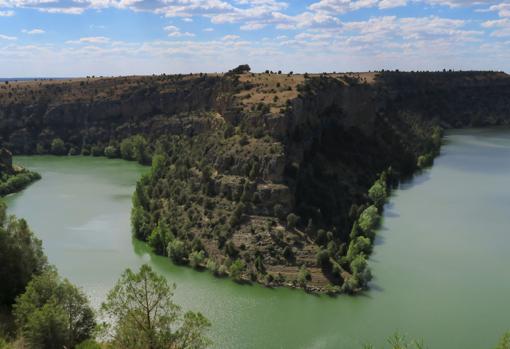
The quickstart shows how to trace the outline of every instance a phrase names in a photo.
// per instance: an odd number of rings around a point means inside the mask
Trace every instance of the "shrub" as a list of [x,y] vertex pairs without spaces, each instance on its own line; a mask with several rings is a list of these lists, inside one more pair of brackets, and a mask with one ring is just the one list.
[[372,238],[374,234],[374,230],[377,226],[379,222],[380,218],[377,207],[372,205],[365,209],[361,214],[358,220],[359,227],[368,237]]
[[119,156],[119,149],[111,144],[104,149],[104,155],[108,158],[118,158]]
[[199,251],[200,252],[195,251],[191,252],[188,257],[189,263],[191,267],[196,268],[200,267],[203,263],[205,259],[205,254],[203,250]]
[[369,189],[368,194],[371,199],[376,207],[381,208],[384,204],[387,198],[387,192],[386,185],[381,180],[377,180],[371,188]]
[[311,280],[311,275],[308,269],[303,265],[300,269],[298,274],[297,281],[299,286],[304,287],[306,286],[307,282]]
[[329,256],[330,258],[328,251],[324,249],[323,249],[319,251],[316,256],[316,264],[323,268],[328,268],[330,265]]
[[242,276],[242,272],[243,272],[246,266],[244,261],[240,259],[236,259],[231,265],[229,269],[229,273],[232,278],[237,281],[240,281]]
[[168,255],[172,261],[178,264],[183,264],[185,261],[185,259],[188,255],[186,247],[184,242],[180,240],[176,239],[172,240],[168,245],[167,251]]
[[295,215],[294,213],[290,213],[287,217],[287,225],[289,229],[291,229],[295,228],[299,220],[299,216]]
[[91,155],[95,157],[104,156],[105,152],[103,147],[99,145],[96,145],[91,148]]
[[55,155],[66,155],[67,153],[65,145],[62,139],[58,138],[55,138],[51,143],[51,153]]

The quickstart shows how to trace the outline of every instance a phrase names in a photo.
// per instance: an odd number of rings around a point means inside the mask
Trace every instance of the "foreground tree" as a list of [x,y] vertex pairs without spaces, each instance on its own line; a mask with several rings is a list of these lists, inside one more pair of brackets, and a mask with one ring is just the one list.
[[107,326],[112,343],[116,347],[127,349],[197,349],[206,348],[211,342],[203,335],[211,323],[200,313],[187,312],[183,315],[179,306],[174,303],[172,299],[175,285],[169,285],[164,278],[158,275],[147,265],[143,265],[137,274],[129,269],[125,271],[116,285],[109,293],[106,301],[102,306],[102,311],[114,324]]
[[16,218],[15,216],[7,216],[6,211],[6,205],[0,202],[0,307],[5,306],[9,308],[14,302],[16,297],[24,291],[28,283],[34,275],[40,274],[47,266],[47,260],[43,252],[41,241],[36,238],[29,228],[25,220]]
[[84,293],[66,279],[61,279],[54,268],[49,268],[44,273],[33,278],[28,285],[25,293],[18,297],[14,306],[14,314],[18,328],[30,347],[36,349],[49,349],[74,348],[77,344],[90,338],[96,325],[93,311]]

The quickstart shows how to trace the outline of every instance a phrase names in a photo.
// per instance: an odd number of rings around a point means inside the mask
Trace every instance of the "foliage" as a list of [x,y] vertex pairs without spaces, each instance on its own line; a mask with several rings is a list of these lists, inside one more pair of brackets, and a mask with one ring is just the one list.
[[376,207],[381,208],[384,204],[387,198],[387,193],[386,184],[381,180],[377,180],[371,188],[369,189],[368,194],[370,198]]
[[299,216],[293,213],[290,213],[287,217],[287,225],[289,229],[291,229],[295,228],[299,220]]
[[51,145],[51,153],[55,155],[66,155],[67,153],[67,151],[64,142],[61,138],[56,138],[52,140]]
[[200,267],[204,262],[205,260],[205,254],[203,250],[199,250],[201,251],[192,251],[188,257],[189,263],[191,267],[196,268]]
[[173,239],[168,245],[167,251],[168,255],[172,261],[178,264],[182,264],[186,261],[185,260],[188,255],[188,251],[184,242],[178,239]]
[[[425,349],[423,342],[414,340],[409,340],[404,336],[397,333],[390,337],[387,341],[390,346],[390,349]],[[375,349],[373,345],[369,344],[363,345],[363,349]]]
[[246,267],[246,265],[244,261],[240,259],[237,259],[231,264],[229,269],[229,273],[232,278],[237,281],[240,281],[242,277],[242,274]]
[[0,306],[11,306],[14,302],[16,297],[24,291],[27,285],[33,276],[42,273],[47,266],[47,260],[42,249],[42,243],[33,234],[24,219],[18,219],[14,216],[7,216],[6,211],[6,205],[0,201],[0,278],[2,287],[0,289]]
[[67,347],[72,348],[79,343],[90,338],[95,327],[94,313],[82,291],[65,279],[61,280],[55,269],[50,268],[40,275],[34,277],[29,283],[24,294],[18,297],[14,306],[14,313],[17,324],[31,348],[58,348]]
[[503,335],[495,349],[510,349],[510,332],[508,332]]
[[200,314],[189,312],[183,315],[179,306],[174,303],[172,299],[175,285],[169,286],[166,280],[157,274],[147,265],[143,265],[137,274],[127,268],[115,286],[109,293],[106,301],[102,306],[102,312],[110,319],[114,320],[114,324],[109,326],[109,337],[114,347],[118,347],[126,349],[164,349],[168,348],[191,349],[198,349],[205,348],[210,345],[210,341],[205,337],[205,332],[210,325],[207,319]]
[[123,159],[132,161],[135,160],[142,164],[147,165],[151,163],[151,158],[147,140],[141,135],[136,135],[125,139],[121,142],[120,149],[120,154]]
[[104,155],[108,158],[118,158],[119,156],[119,149],[111,144],[104,149]]
[[24,171],[16,173],[12,175],[0,174],[0,196],[4,196],[11,193],[17,192],[23,189],[33,182],[40,179],[42,177],[37,173],[25,170]]
[[309,270],[308,270],[304,265],[300,267],[297,279],[298,284],[302,287],[305,287],[307,283],[307,282],[311,280],[311,275]]
[[374,237],[374,230],[377,226],[379,224],[380,218],[377,207],[372,205],[365,209],[361,214],[358,220],[358,226],[367,237],[372,238]]

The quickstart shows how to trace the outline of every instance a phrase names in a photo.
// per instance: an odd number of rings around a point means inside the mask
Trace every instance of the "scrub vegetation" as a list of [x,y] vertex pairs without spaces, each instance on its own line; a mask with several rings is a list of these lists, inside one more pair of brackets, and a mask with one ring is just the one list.
[[40,175],[16,165],[12,165],[12,157],[11,152],[4,148],[0,148],[0,197],[20,191],[36,180],[40,179]]

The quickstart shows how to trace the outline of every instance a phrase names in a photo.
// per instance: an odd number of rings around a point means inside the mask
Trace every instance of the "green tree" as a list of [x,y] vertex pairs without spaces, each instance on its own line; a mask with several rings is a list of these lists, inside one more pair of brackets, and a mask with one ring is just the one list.
[[6,211],[6,205],[0,201],[0,280],[1,285],[0,290],[0,306],[5,306],[10,307],[14,302],[16,297],[24,291],[28,283],[34,275],[37,275],[43,272],[47,266],[47,260],[43,252],[41,241],[34,236],[24,219],[18,219],[14,216],[7,216]]
[[51,153],[55,155],[66,155],[67,152],[66,149],[65,145],[62,139],[58,138],[56,138],[52,140],[51,145]]
[[289,229],[291,229],[295,228],[299,220],[299,216],[293,213],[290,213],[287,217],[287,225]]
[[182,241],[177,239],[173,239],[168,245],[167,250],[168,255],[172,261],[173,261],[178,264],[181,264],[185,262],[185,258],[188,256],[188,252],[185,243]]
[[95,327],[94,313],[84,293],[66,279],[62,280],[54,268],[50,268],[42,274],[34,277],[28,285],[25,293],[18,297],[14,306],[14,315],[18,326],[32,349],[59,349],[64,347],[73,348],[79,343],[90,338]]
[[230,265],[229,269],[229,273],[232,278],[237,281],[240,281],[242,277],[242,274],[246,266],[245,262],[241,259],[237,259]]
[[299,271],[297,279],[298,284],[302,287],[306,287],[307,282],[311,280],[311,275],[309,271],[305,266],[306,265],[302,265]]
[[120,151],[122,159],[129,160],[133,160],[135,159],[134,150],[134,146],[131,138],[126,138],[121,142],[120,147]]
[[124,272],[115,286],[109,293],[106,301],[102,306],[102,312],[110,319],[114,320],[113,325],[107,325],[113,346],[125,349],[165,349],[169,348],[190,349],[200,349],[205,348],[211,344],[205,333],[210,324],[207,319],[200,314],[189,312],[183,315],[180,307],[172,301],[175,285],[169,286],[167,282],[163,277],[158,275],[147,265],[143,265],[137,274],[128,269]]
[[379,222],[380,218],[377,207],[373,205],[365,209],[361,214],[358,220],[358,225],[359,227],[367,237],[373,238],[375,233],[374,234],[374,230],[377,226]]
[[203,263],[205,260],[205,255],[204,251],[200,250],[202,251],[192,251],[188,257],[189,263],[191,267],[196,268],[200,267]]
[[119,151],[116,146],[110,145],[104,149],[104,155],[108,158],[115,158],[119,157]]
[[380,180],[377,180],[371,188],[369,189],[368,194],[371,199],[376,207],[381,208],[384,204],[387,198],[387,189],[385,183]]
[[506,333],[506,335],[505,333],[498,344],[495,349],[510,349],[510,332]]

